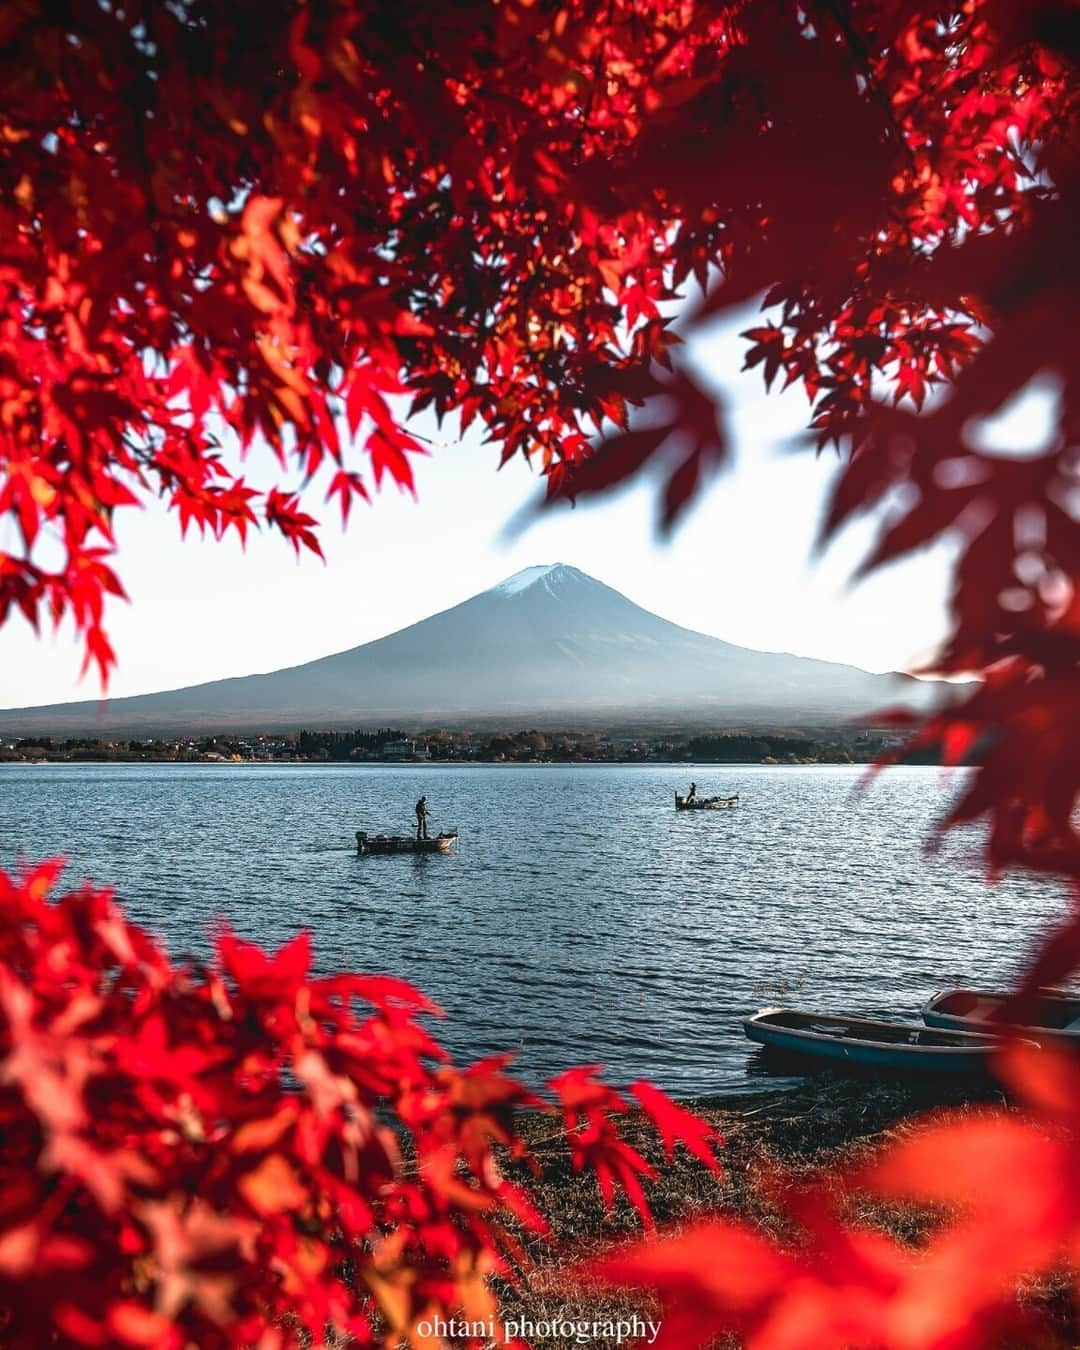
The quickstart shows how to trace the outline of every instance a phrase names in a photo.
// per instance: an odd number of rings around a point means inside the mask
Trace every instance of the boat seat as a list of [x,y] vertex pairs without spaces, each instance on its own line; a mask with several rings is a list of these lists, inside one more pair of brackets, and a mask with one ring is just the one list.
[[845,1025],[840,1025],[821,1023],[816,1024],[812,1024],[810,1028],[813,1032],[839,1037],[849,1034],[851,1028]]

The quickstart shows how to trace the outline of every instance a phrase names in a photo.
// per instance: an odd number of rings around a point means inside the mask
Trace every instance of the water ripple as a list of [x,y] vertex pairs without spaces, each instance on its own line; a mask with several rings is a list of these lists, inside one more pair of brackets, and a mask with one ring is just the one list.
[[[223,917],[242,934],[272,947],[310,926],[320,971],[348,968],[391,973],[413,980],[448,1011],[438,1031],[459,1058],[516,1049],[520,1070],[533,1081],[577,1061],[602,1061],[618,1082],[644,1075],[681,1094],[743,1090],[762,1070],[741,1034],[740,1019],[764,1003],[781,1002],[911,1018],[931,992],[950,983],[1003,981],[1013,976],[1063,897],[1038,879],[1012,877],[990,890],[981,879],[977,835],[969,830],[927,857],[921,843],[951,793],[939,770],[899,768],[860,793],[861,768],[742,767],[692,770],[703,792],[741,793],[736,812],[675,814],[671,795],[689,773],[669,766],[416,766],[0,765],[0,864],[62,852],[70,858],[69,878],[111,882],[134,918],[164,936],[173,952],[207,955],[214,926]],[[460,826],[463,842],[457,856],[355,857],[355,829],[409,831],[413,801],[426,792],[436,827]]]

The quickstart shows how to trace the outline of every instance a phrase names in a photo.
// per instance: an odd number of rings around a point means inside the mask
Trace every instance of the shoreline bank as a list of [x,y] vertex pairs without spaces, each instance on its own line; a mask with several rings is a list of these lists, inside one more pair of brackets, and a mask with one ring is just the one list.
[[[540,759],[520,760],[480,759],[366,760],[360,761],[281,757],[272,759],[190,758],[127,756],[84,757],[60,756],[31,759],[0,756],[0,768],[8,766],[83,765],[166,765],[180,767],[213,767],[244,768],[303,767],[353,769],[406,769],[416,772],[430,767],[464,769],[492,767],[503,769],[526,768],[681,768],[688,771],[703,768],[738,769],[822,767],[827,768],[867,768],[876,763],[875,759],[764,759],[760,760],[662,759]],[[936,767],[936,762],[905,762],[889,768]]]
[[[923,1119],[941,1113],[971,1113],[1009,1103],[996,1085],[924,1084],[872,1079],[847,1079],[823,1072],[785,1091],[752,1091],[737,1098],[681,1100],[719,1130],[726,1142],[718,1151],[723,1176],[716,1178],[680,1148],[669,1163],[638,1112],[625,1117],[627,1140],[655,1165],[660,1176],[645,1187],[660,1231],[670,1232],[711,1214],[745,1222],[782,1246],[798,1246],[798,1234],[774,1197],[777,1171],[796,1185],[864,1164],[880,1149]],[[527,1187],[554,1230],[554,1240],[525,1240],[530,1262],[516,1285],[504,1281],[497,1285],[501,1317],[557,1326],[655,1319],[661,1314],[653,1302],[570,1279],[575,1264],[622,1240],[641,1235],[640,1223],[623,1197],[606,1220],[594,1178],[573,1174],[567,1150],[551,1137],[551,1121],[539,1115],[522,1126],[525,1139],[535,1148],[542,1174],[533,1178],[523,1166],[510,1174]],[[917,1250],[942,1217],[914,1204],[858,1198],[857,1221]],[[1048,1281],[1025,1287],[1021,1298],[1049,1316],[1067,1344],[1080,1343],[1080,1319],[1065,1282]],[[557,1334],[534,1343],[542,1350],[580,1350],[581,1341]],[[617,1341],[601,1337],[588,1339],[591,1350],[614,1350]],[[736,1339],[721,1339],[715,1345],[736,1350]]]

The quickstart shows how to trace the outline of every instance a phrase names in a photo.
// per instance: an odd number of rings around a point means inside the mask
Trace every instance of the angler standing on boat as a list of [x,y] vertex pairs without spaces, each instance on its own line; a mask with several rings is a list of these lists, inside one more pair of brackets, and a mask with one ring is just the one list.
[[417,840],[429,838],[427,826],[428,816],[427,800],[426,795],[422,795],[416,804],[415,809],[417,821],[417,831],[416,836]]
[[696,800],[696,783],[692,781],[690,785],[686,800],[688,803]]

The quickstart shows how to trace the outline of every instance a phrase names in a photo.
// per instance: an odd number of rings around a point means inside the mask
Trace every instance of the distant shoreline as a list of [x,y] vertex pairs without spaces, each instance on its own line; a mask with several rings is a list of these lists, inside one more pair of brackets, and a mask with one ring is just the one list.
[[[728,728],[706,733],[675,731],[649,735],[575,729],[546,733],[534,729],[488,733],[437,730],[415,733],[386,728],[376,731],[304,731],[282,734],[197,733],[189,736],[121,737],[106,740],[105,736],[0,738],[0,762],[291,764],[408,765],[415,769],[426,765],[591,764],[694,766],[850,764],[872,764],[902,749],[902,738],[894,732],[868,731],[838,733],[817,728],[783,728],[766,731],[738,731]],[[930,746],[919,755],[920,762],[937,763],[937,746]]]
[[[168,765],[185,768],[253,768],[298,767],[351,769],[355,770],[396,769],[416,771],[434,767],[463,769],[495,767],[503,769],[541,768],[664,768],[681,767],[688,770],[698,768],[748,769],[825,767],[830,768],[867,768],[875,763],[875,759],[757,761],[708,759],[688,760],[657,760],[623,759],[567,761],[557,760],[536,760],[522,761],[434,759],[410,761],[339,761],[296,758],[217,760],[134,757],[113,757],[88,758],[60,757],[41,759],[0,759],[0,767],[97,766]],[[904,762],[890,767],[940,767],[939,761]]]

